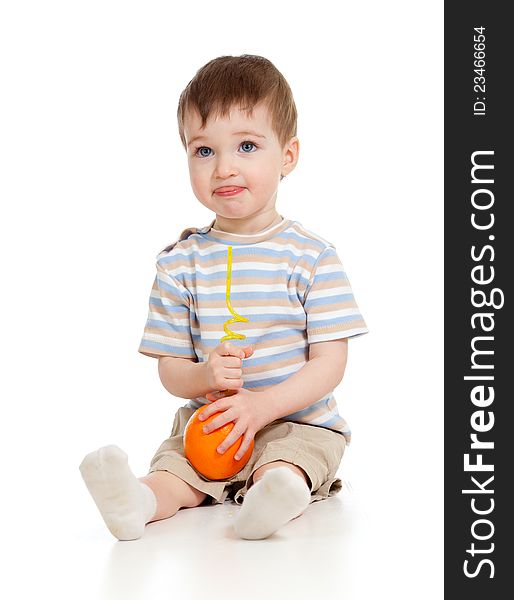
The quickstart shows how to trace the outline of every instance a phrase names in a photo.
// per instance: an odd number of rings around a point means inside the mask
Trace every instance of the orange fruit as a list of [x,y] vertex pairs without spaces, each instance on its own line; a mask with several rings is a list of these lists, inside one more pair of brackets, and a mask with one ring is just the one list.
[[195,469],[207,478],[213,480],[223,480],[231,477],[243,469],[250,458],[254,447],[253,439],[250,446],[241,459],[236,461],[234,457],[240,447],[243,440],[243,435],[229,448],[222,454],[218,453],[216,449],[232,430],[234,423],[228,423],[217,429],[207,434],[203,433],[202,429],[204,425],[209,423],[220,413],[215,413],[204,421],[199,421],[198,416],[209,405],[204,405],[195,411],[186,425],[184,433],[184,448],[186,457]]

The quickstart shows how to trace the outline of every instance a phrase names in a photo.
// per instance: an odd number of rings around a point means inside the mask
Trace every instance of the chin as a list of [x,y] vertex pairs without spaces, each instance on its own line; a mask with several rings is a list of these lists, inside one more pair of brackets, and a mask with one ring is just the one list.
[[218,211],[217,216],[230,220],[241,220],[251,218],[251,215],[241,215],[227,214],[219,213]]
[[220,216],[229,219],[239,219],[248,218],[252,217],[256,213],[248,212],[248,207],[238,206],[233,206],[232,209],[227,210],[227,207],[223,206],[218,208],[218,210],[212,209]]

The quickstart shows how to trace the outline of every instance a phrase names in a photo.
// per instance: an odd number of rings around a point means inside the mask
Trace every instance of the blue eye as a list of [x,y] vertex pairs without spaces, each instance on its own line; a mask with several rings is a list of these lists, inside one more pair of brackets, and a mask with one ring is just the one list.
[[[252,143],[254,142],[247,141],[245,141],[241,143],[240,147],[248,146],[252,146],[256,148],[257,148],[256,144]],[[248,153],[250,152],[246,152],[244,153]]]
[[[212,150],[208,147],[202,146],[196,148],[194,152],[194,156],[197,156],[201,158],[205,158],[210,157]],[[249,141],[245,141],[240,144],[239,148],[243,148],[243,153],[252,153],[256,148],[257,150],[257,145],[253,142]]]
[[211,151],[211,149],[207,147],[200,147],[195,150],[195,155],[196,155],[200,152],[199,156],[202,157],[207,157],[210,155],[202,153],[203,150]]

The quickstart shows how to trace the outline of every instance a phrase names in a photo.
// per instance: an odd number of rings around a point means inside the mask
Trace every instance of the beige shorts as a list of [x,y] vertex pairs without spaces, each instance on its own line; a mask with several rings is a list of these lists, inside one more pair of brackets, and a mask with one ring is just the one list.
[[195,409],[182,407],[176,413],[170,437],[163,442],[152,459],[149,472],[160,471],[167,471],[174,474],[195,488],[208,495],[201,504],[214,504],[223,503],[227,498],[242,505],[244,496],[253,482],[252,475],[261,465],[280,460],[294,464],[304,470],[308,477],[311,491],[311,502],[322,500],[339,492],[342,486],[341,479],[334,477],[343,456],[346,443],[343,434],[324,428],[282,420],[274,421],[258,432],[254,439],[254,448],[251,458],[241,471],[229,479],[222,481],[211,481],[195,470],[184,454],[183,441],[184,428]]

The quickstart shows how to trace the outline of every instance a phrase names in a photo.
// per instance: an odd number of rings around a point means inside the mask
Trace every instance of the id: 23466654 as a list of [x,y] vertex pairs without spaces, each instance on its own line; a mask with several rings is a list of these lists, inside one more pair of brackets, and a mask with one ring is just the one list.
[[473,89],[475,93],[475,100],[473,105],[474,115],[477,116],[481,116],[485,115],[486,107],[486,97],[485,58],[486,54],[485,37],[485,27],[474,27],[474,43],[473,47],[474,51],[474,85]]

